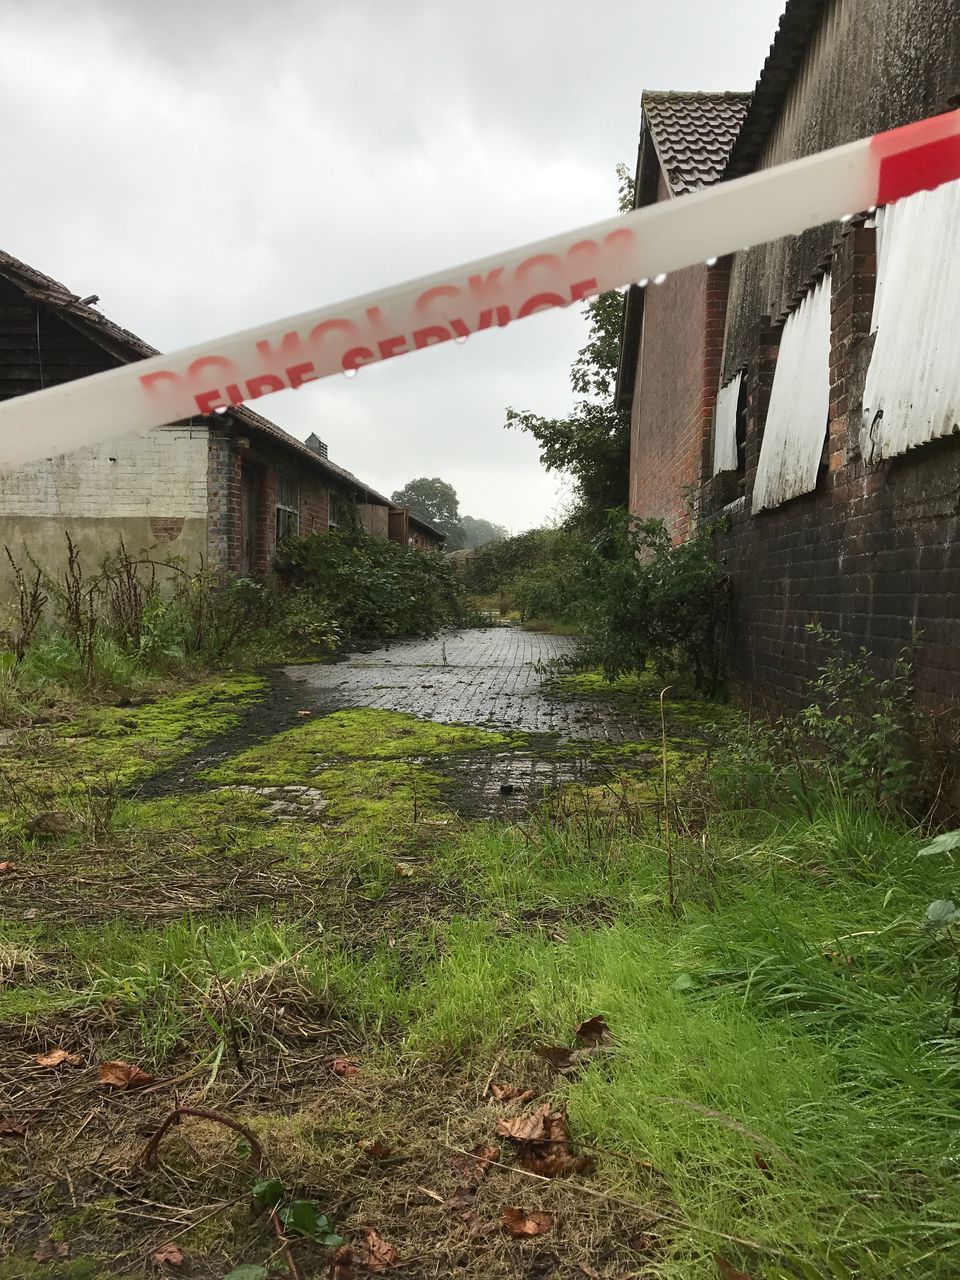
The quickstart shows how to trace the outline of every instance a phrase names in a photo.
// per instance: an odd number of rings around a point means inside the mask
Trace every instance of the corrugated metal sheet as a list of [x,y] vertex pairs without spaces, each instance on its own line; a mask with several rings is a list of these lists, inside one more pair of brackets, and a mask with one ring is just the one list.
[[737,373],[733,379],[720,388],[717,399],[714,428],[713,474],[716,475],[722,471],[736,470],[738,461],[736,439],[737,411],[742,375],[742,371]]
[[953,182],[933,191],[923,192],[877,211],[878,254],[877,279],[873,316],[875,342],[864,388],[861,451],[866,462],[897,456],[926,442],[960,431],[960,182]]
[[830,277],[828,273],[808,293],[786,321],[781,339],[754,487],[752,512],[778,507],[786,500],[814,489],[828,421],[830,386],[829,367],[830,345]]

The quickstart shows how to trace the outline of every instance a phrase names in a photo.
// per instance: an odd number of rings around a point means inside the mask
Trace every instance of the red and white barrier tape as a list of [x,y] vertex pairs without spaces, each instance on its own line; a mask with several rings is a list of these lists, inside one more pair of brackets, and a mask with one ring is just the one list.
[[604,291],[649,279],[765,241],[777,239],[960,178],[960,110],[718,185],[675,201],[660,203],[572,232],[398,286],[0,403],[0,467],[11,467],[106,440],[122,434],[204,414],[445,341],[511,323],[546,308],[567,306]]

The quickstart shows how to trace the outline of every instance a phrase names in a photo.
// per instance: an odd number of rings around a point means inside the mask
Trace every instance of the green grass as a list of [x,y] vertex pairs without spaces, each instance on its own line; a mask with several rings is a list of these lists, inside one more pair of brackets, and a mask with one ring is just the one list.
[[411,715],[372,709],[354,709],[308,719],[294,729],[275,735],[269,742],[252,747],[222,765],[207,771],[203,776],[213,782],[277,785],[305,783],[327,764],[348,760],[377,761],[406,760],[417,756],[447,755],[465,751],[486,749],[512,741],[508,736],[466,726],[450,726],[419,720]]
[[[686,838],[672,832],[677,911],[667,903],[667,852],[658,822],[630,790],[586,789],[510,824],[418,825],[444,811],[445,758],[514,741],[482,730],[439,726],[384,712],[364,711],[311,719],[207,772],[207,792],[118,804],[112,820],[113,855],[70,835],[57,848],[67,863],[42,875],[126,875],[148,851],[172,877],[210,863],[225,880],[271,867],[311,878],[309,896],[244,902],[242,888],[216,913],[145,925],[130,916],[90,924],[15,918],[0,927],[0,1018],[70,1047],[69,1018],[96,1019],[96,1051],[175,1076],[185,1068],[199,1086],[227,1072],[234,1038],[267,1080],[278,1061],[326,1054],[330,1029],[356,1048],[364,1079],[484,1080],[495,1062],[501,1078],[550,1090],[579,1144],[598,1153],[593,1190],[665,1212],[664,1252],[647,1266],[651,1280],[693,1280],[715,1276],[717,1251],[752,1277],[948,1280],[960,1270],[960,1163],[956,1154],[960,1040],[946,1025],[957,963],[949,943],[919,928],[928,902],[960,892],[950,854],[918,858],[919,832],[832,795],[802,811],[784,800],[776,810],[708,806]],[[165,703],[86,717],[74,761],[78,780],[154,740],[166,760],[239,716],[260,687],[232,681],[199,687]],[[574,1078],[547,1077],[536,1046],[570,1044],[579,1021],[604,1014],[616,1043]],[[266,814],[270,798],[237,787],[317,786],[328,802],[321,816],[287,821]],[[398,880],[394,863],[410,853],[415,875]],[[376,1111],[357,1120],[363,1134],[376,1131]],[[687,724],[714,712],[691,704]],[[620,692],[641,697],[637,681]]]
[[57,729],[57,737],[69,744],[70,771],[84,778],[98,779],[106,774],[126,786],[189,755],[192,751],[237,727],[247,709],[262,697],[267,683],[259,676],[240,675],[206,680],[174,695],[130,707],[90,708],[74,721]]
[[[950,950],[918,929],[925,904],[940,892],[950,868],[916,861],[917,838],[871,817],[856,821],[842,807],[813,821],[755,815],[719,849],[712,892],[686,902],[678,921],[662,908],[663,865],[651,846],[627,842],[616,858],[618,883],[619,920],[608,926],[566,929],[559,943],[545,930],[504,935],[504,921],[524,905],[572,901],[574,841],[535,851],[516,831],[475,838],[463,852],[477,879],[489,882],[495,919],[456,921],[438,930],[431,945],[441,951],[403,991],[359,993],[367,1018],[385,1009],[404,1023],[402,1053],[421,1063],[483,1063],[506,1051],[515,1065],[538,1043],[572,1043],[572,1030],[582,1019],[603,1011],[616,1035],[618,1047],[565,1087],[574,1131],[590,1144],[652,1163],[669,1187],[680,1217],[697,1226],[682,1233],[663,1276],[699,1276],[722,1232],[755,1242],[759,1249],[740,1249],[747,1266],[786,1250],[811,1259],[825,1242],[836,1260],[867,1275],[952,1275],[960,1246],[960,1193],[953,1147],[960,1044],[942,1031],[953,977]],[[610,864],[580,845],[576,871],[584,894],[611,892]],[[603,1173],[623,1187],[632,1183],[631,1166],[611,1158]]]
[[[750,1273],[763,1274],[784,1252],[812,1260],[822,1246],[853,1274],[950,1276],[956,1271],[960,1201],[954,1145],[960,1045],[943,1031],[954,964],[948,948],[919,929],[925,903],[950,887],[950,862],[917,858],[914,833],[840,808],[809,821],[794,814],[728,816],[717,830],[710,889],[685,877],[678,918],[663,906],[664,850],[621,829],[594,832],[589,849],[577,824],[478,829],[434,852],[432,874],[468,877],[488,898],[488,914],[424,926],[391,949],[383,942],[359,956],[341,943],[275,924],[265,915],[203,928],[185,921],[146,931],[129,926],[61,931],[57,940],[76,976],[63,993],[70,1004],[87,995],[137,1019],[118,1017],[117,1045],[155,1068],[186,1043],[211,1055],[223,1035],[217,983],[236,995],[235,1015],[249,1033],[257,1019],[243,991],[286,981],[367,1034],[369,1060],[385,1053],[422,1071],[482,1068],[502,1054],[515,1074],[533,1070],[537,1044],[573,1044],[572,1029],[583,1019],[603,1012],[617,1043],[574,1081],[555,1080],[578,1140],[600,1151],[600,1182],[620,1194],[642,1195],[634,1161],[649,1160],[679,1226],[658,1274],[678,1280],[703,1274],[724,1234],[754,1244],[724,1245]],[[581,903],[604,898],[616,912],[609,924],[518,927],[521,911]],[[42,985],[36,1014],[50,1007]]]

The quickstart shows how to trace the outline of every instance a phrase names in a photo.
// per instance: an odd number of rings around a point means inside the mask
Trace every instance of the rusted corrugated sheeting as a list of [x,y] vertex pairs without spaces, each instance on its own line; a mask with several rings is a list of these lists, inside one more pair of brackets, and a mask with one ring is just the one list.
[[932,191],[923,192],[877,211],[878,254],[876,291],[872,325],[876,338],[864,387],[861,451],[867,462],[898,456],[924,443],[960,431],[960,181]]
[[720,388],[717,397],[714,430],[713,474],[736,470],[738,461],[736,440],[737,414],[740,387],[743,374],[740,370],[730,382]]
[[828,421],[830,389],[830,275],[826,274],[805,296],[798,307],[786,320],[781,339],[754,487],[752,512],[778,507],[787,500],[814,489]]

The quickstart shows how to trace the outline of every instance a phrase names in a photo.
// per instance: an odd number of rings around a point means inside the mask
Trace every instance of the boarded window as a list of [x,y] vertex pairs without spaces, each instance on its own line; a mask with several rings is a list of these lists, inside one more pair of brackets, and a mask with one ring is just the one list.
[[290,476],[277,476],[275,501],[276,511],[276,541],[278,546],[286,537],[296,536],[299,530],[299,493],[297,481]]
[[783,329],[763,436],[752,502],[753,513],[777,507],[789,499],[814,490],[822,454],[829,414],[830,386],[830,277],[828,273],[805,296],[800,305],[787,319]]
[[878,260],[877,279],[872,325],[876,337],[864,388],[861,451],[867,462],[904,454],[908,449],[960,430],[960,361],[957,354],[957,333],[960,326],[960,182],[953,182],[933,191],[922,192],[877,211]]
[[714,430],[713,471],[714,476],[724,471],[738,471],[738,412],[743,374],[741,370],[730,382],[720,388],[717,399]]

